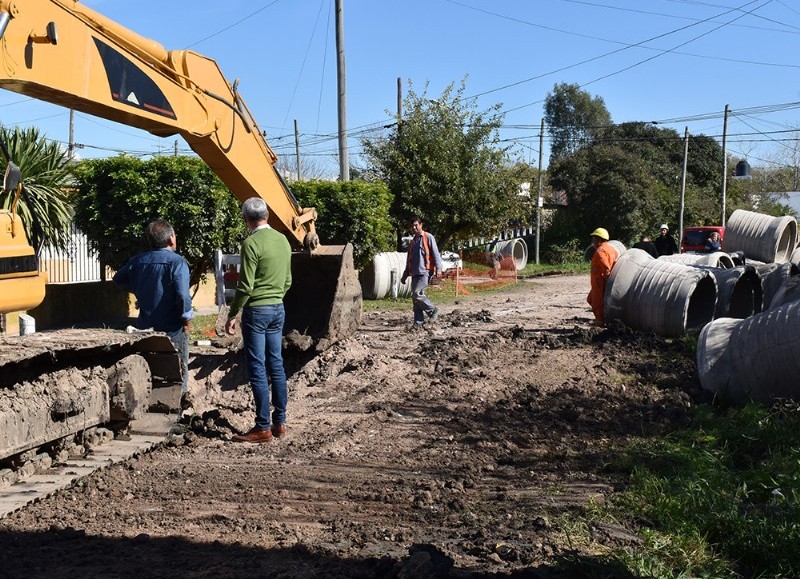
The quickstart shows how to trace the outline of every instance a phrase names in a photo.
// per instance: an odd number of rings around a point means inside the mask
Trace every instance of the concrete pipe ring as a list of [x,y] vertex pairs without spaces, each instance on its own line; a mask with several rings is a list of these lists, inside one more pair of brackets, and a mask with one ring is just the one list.
[[795,400],[800,394],[800,381],[796,380],[800,372],[800,335],[796,330],[800,317],[800,302],[794,301],[758,314],[744,320],[719,319],[706,326],[700,334],[697,347],[698,374],[703,388],[737,404],[744,404],[750,401],[769,403],[776,399],[790,398]]
[[630,249],[618,259],[608,280],[605,295],[605,316],[607,320],[618,319],[634,329],[649,330],[666,337],[679,337],[699,330],[713,319],[717,298],[717,287],[714,279],[708,272],[698,268],[653,258],[642,250]]
[[409,277],[404,284],[400,281],[406,266],[407,252],[383,252],[375,255],[370,263],[364,268],[359,276],[364,298],[373,300],[382,299],[388,296],[397,297],[411,297],[411,281]]
[[790,260],[797,241],[797,221],[792,216],[777,217],[741,210],[735,210],[729,219],[726,227],[724,241],[727,252],[743,251],[747,258],[768,263],[784,263]]

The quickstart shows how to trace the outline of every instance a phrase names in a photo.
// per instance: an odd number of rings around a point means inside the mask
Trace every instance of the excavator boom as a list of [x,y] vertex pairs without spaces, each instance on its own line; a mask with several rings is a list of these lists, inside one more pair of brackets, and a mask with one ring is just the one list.
[[[0,0],[0,87],[39,99],[139,128],[161,137],[179,134],[214,171],[240,201],[256,195],[264,199],[270,208],[269,225],[285,234],[296,250],[316,250],[294,255],[292,269],[294,283],[287,298],[287,328],[311,337],[320,348],[352,333],[360,320],[361,297],[350,246],[331,246],[317,250],[318,238],[315,229],[316,210],[301,207],[275,168],[276,157],[237,90],[237,82],[229,83],[214,60],[188,50],[166,50],[158,42],[143,37],[74,0]],[[0,298],[0,311],[12,311],[8,305]]]
[[296,248],[316,245],[313,209],[302,210],[274,167],[277,157],[269,146],[234,84],[227,81],[214,60],[188,50],[167,51],[158,42],[142,37],[74,0],[0,0],[0,27],[3,49],[0,53],[0,87],[35,98],[142,129],[162,138],[179,133],[240,200],[255,196],[265,198],[271,210],[270,225],[286,234]]

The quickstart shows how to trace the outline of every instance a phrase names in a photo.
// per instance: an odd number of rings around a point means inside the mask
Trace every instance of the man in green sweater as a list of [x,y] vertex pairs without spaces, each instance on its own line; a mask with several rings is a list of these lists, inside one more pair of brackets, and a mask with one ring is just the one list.
[[[242,214],[250,234],[242,244],[240,252],[240,272],[235,296],[230,308],[225,328],[228,334],[234,335],[237,315],[242,310],[242,333],[246,353],[248,377],[253,391],[256,409],[255,426],[245,434],[234,435],[233,440],[237,442],[263,443],[284,435],[286,431],[287,384],[282,357],[282,336],[285,317],[283,299],[291,284],[291,249],[287,238],[267,225],[269,213],[265,200],[254,196],[243,203]],[[270,401],[274,409],[270,418]]]

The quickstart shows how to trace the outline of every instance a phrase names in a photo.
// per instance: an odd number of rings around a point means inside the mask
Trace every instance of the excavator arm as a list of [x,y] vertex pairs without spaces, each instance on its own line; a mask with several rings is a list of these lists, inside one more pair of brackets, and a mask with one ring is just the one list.
[[[285,333],[308,337],[319,350],[354,332],[361,317],[361,292],[350,245],[320,247],[315,229],[316,211],[312,208],[301,208],[275,168],[276,157],[237,90],[237,83],[228,83],[214,60],[188,50],[165,50],[162,45],[132,31],[73,0],[0,0],[0,88],[145,130],[161,138],[180,134],[240,201],[257,195],[266,201],[270,209],[269,225],[285,234],[295,249],[311,249],[292,254],[292,287],[284,300],[286,311]],[[0,211],[0,313],[35,307],[43,300],[45,279],[36,266],[33,250],[22,237],[14,212]]]
[[316,210],[301,208],[275,168],[276,157],[237,90],[237,83],[229,84],[214,60],[188,50],[166,50],[158,43],[131,31],[74,0],[0,0],[0,87],[35,98],[142,129],[162,138],[179,134],[241,201],[256,195],[262,197],[270,208],[270,225],[286,234],[296,248],[314,249],[319,244],[314,225]]

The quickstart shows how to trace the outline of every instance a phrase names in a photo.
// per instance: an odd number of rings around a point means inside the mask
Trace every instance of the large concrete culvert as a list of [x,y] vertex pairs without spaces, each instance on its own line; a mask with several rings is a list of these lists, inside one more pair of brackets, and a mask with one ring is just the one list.
[[792,263],[787,262],[783,263],[778,263],[756,264],[755,268],[760,278],[763,291],[763,311],[771,307],[773,299],[781,289],[792,277],[798,273],[798,268]]
[[696,266],[709,272],[715,279],[718,290],[718,295],[714,318],[727,317],[743,319],[762,311],[763,295],[762,284],[755,267],[748,265],[746,266],[739,266],[729,269],[724,269],[705,266]]
[[527,265],[528,257],[528,252],[527,245],[523,239],[519,238],[509,240],[499,241],[492,246],[487,247],[487,256],[492,255],[499,255],[504,259],[512,259],[514,266],[517,271],[521,271]]
[[769,403],[778,398],[798,399],[800,395],[800,355],[800,336],[796,329],[800,323],[800,301],[794,301],[741,320],[722,318],[707,325],[700,333],[697,348],[697,362],[699,378],[703,388],[733,403],[744,404],[750,401]]
[[382,252],[374,255],[372,261],[364,267],[359,276],[364,298],[372,300],[382,299],[388,296],[392,296],[395,290],[398,297],[411,297],[411,278],[406,279],[406,283],[401,283],[401,278],[407,264],[407,252]]
[[792,216],[777,217],[741,210],[735,210],[727,222],[724,239],[724,246],[727,252],[743,251],[747,258],[768,263],[783,263],[789,261],[796,246],[797,234],[797,221]]
[[649,330],[666,337],[679,337],[699,330],[713,319],[717,297],[717,288],[715,280],[708,272],[698,268],[655,259],[642,250],[630,249],[617,262],[608,281],[605,296],[605,316],[607,320],[618,319],[634,329]]
[[716,268],[722,268],[729,269],[734,267],[734,262],[731,256],[724,252],[714,252],[712,253],[687,253],[661,256],[657,259],[674,263],[680,263],[685,265],[708,266]]

